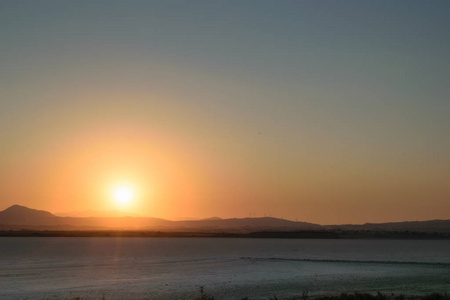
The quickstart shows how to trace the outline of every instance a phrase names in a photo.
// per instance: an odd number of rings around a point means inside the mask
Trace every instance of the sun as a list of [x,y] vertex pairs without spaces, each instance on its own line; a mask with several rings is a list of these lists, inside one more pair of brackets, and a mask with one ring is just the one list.
[[132,200],[134,196],[134,192],[132,188],[128,186],[122,185],[124,186],[119,186],[114,189],[113,194],[115,201],[119,204],[124,205],[129,204]]

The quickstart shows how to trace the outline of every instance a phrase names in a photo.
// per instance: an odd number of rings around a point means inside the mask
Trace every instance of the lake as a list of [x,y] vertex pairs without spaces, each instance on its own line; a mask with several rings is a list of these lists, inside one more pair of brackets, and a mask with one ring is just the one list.
[[208,294],[214,295],[216,299],[239,299],[246,297],[253,299],[267,299],[275,295],[279,298],[301,295],[303,291],[308,291],[309,295],[319,295],[358,291],[368,292],[399,293],[418,295],[435,292],[450,293],[450,240],[358,240],[206,238],[65,238],[1,237],[0,242],[0,299],[55,299],[81,297],[87,299],[184,299],[193,299],[199,295],[199,287],[203,286]]

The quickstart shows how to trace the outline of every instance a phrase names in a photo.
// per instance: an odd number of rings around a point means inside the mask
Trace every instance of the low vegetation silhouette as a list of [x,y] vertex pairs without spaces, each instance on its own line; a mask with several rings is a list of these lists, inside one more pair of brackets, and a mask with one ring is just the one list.
[[[362,292],[346,293],[342,293],[338,295],[316,296],[309,296],[309,291],[303,291],[302,294],[296,297],[288,297],[289,300],[334,300],[450,300],[450,296],[446,293],[443,294],[439,293],[433,293],[426,295],[419,296],[398,294],[400,295],[390,294],[386,294],[379,292],[375,294],[368,293]],[[216,298],[212,295],[208,294],[203,286],[200,286],[199,289],[200,296],[193,299],[194,300],[215,300]],[[266,297],[269,300],[281,300],[286,298],[280,298],[274,295]],[[75,297],[70,300],[81,300],[86,299],[81,297]],[[239,299],[243,300],[250,300],[253,298],[245,297]],[[101,300],[107,300],[104,294]]]

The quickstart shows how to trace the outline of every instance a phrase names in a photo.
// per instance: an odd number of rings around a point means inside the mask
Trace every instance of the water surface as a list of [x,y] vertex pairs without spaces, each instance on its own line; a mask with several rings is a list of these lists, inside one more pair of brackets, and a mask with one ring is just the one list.
[[198,238],[39,238],[0,237],[0,299],[38,299],[82,297],[90,299],[152,299],[192,299],[198,296],[199,286],[204,286],[207,292],[213,294],[218,299],[239,299],[247,296],[253,299],[266,299],[270,296],[289,297],[308,291],[310,295],[329,294],[345,291],[355,291],[416,294],[424,294],[434,292],[450,292],[450,240],[329,240],[285,239]]

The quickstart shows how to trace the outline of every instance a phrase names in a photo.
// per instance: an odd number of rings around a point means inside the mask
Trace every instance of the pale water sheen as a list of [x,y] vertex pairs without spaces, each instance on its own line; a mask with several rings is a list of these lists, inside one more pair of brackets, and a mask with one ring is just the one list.
[[0,238],[0,299],[48,299],[81,297],[92,299],[151,299],[192,299],[198,296],[199,286],[204,286],[206,291],[219,299],[240,299],[247,296],[252,299],[267,299],[275,294],[279,298],[298,295],[307,290],[310,295],[333,294],[345,291],[355,291],[415,294],[424,294],[433,292],[450,293],[450,240],[340,240],[193,238]]

